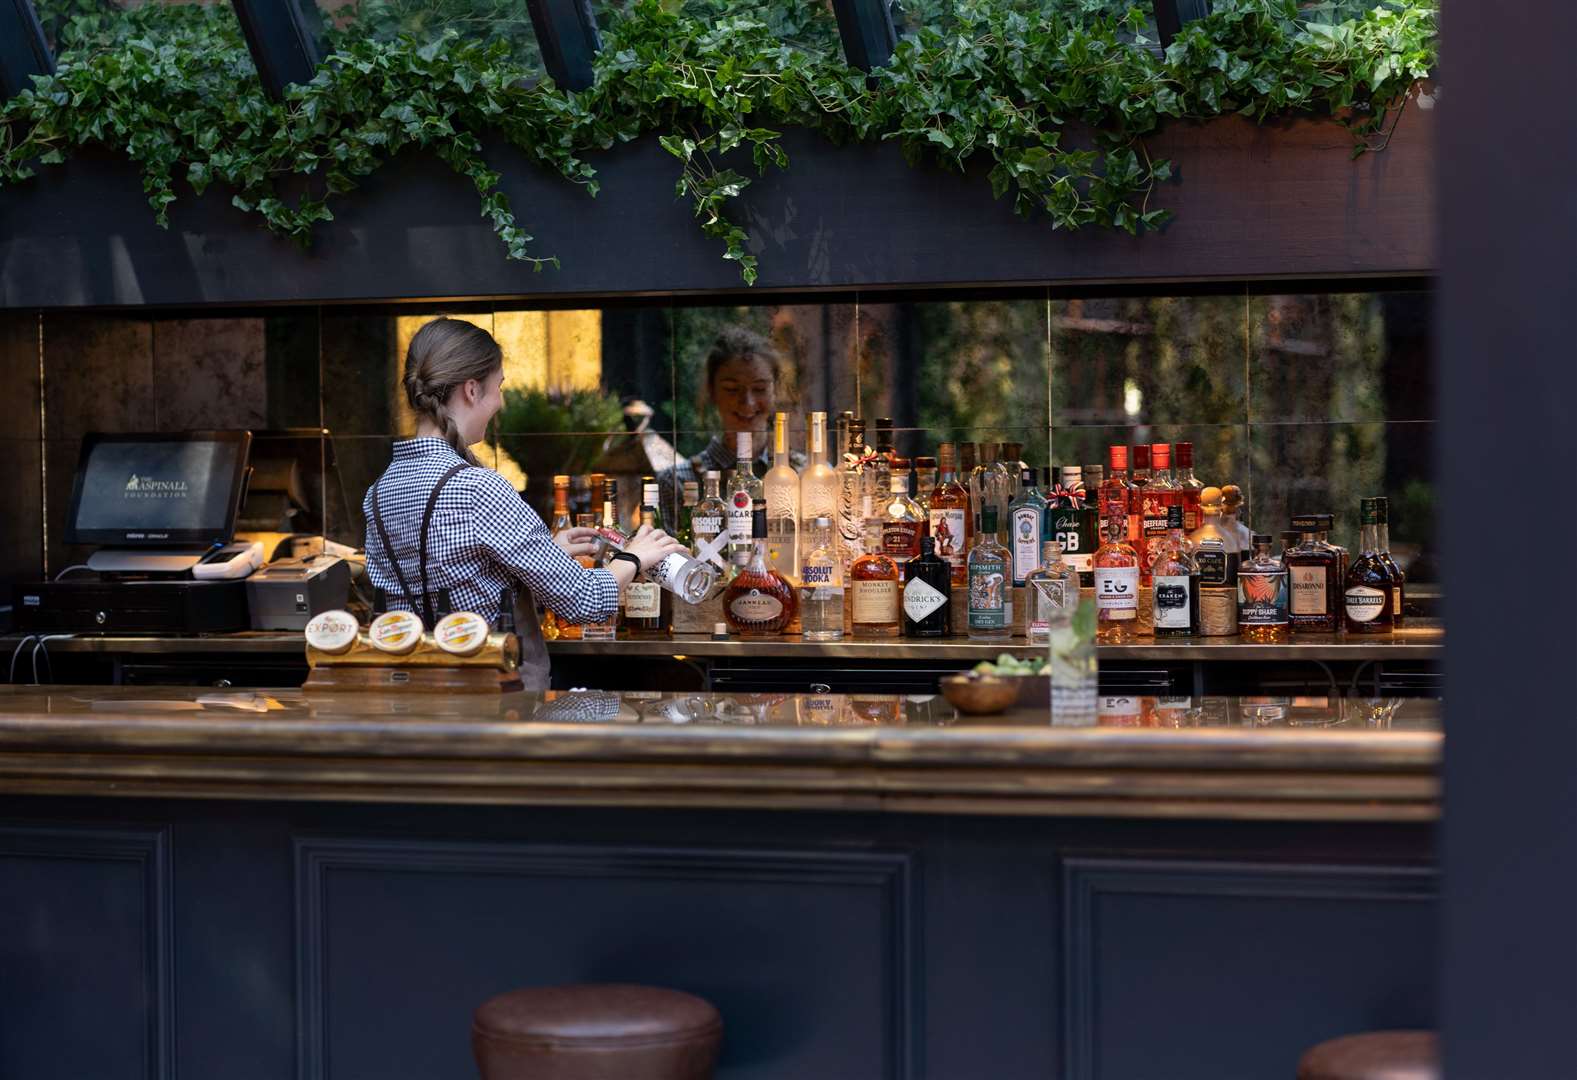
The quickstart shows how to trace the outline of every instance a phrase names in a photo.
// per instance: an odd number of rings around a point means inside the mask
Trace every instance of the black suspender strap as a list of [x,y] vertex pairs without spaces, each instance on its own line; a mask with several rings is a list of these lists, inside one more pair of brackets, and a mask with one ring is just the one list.
[[453,466],[439,480],[430,494],[422,515],[419,538],[419,571],[422,590],[420,604],[410,589],[393,549],[380,509],[376,482],[371,489],[372,515],[381,541],[403,594],[413,613],[420,614],[429,628],[435,624],[434,611],[429,593],[427,560],[429,531],[437,500],[443,488],[455,475],[469,466],[463,462]]

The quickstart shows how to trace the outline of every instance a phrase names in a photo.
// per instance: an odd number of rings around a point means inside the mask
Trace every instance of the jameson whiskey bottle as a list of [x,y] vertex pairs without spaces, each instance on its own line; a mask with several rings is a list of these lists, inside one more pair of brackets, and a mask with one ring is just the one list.
[[945,637],[951,633],[951,595],[952,573],[950,563],[936,555],[934,538],[928,536],[921,538],[921,554],[905,565],[902,606],[903,632],[906,637],[925,638]]

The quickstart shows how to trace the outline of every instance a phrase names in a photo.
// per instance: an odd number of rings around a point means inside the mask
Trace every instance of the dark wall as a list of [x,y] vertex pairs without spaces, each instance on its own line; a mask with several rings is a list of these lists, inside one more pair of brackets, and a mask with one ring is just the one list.
[[[229,190],[184,197],[171,206],[169,230],[155,227],[135,170],[123,157],[87,151],[7,191],[0,205],[0,308],[231,304],[461,297],[576,297],[742,291],[737,269],[699,229],[690,206],[672,195],[679,164],[649,138],[594,156],[603,188],[597,197],[534,168],[509,146],[492,145],[488,155],[538,255],[560,257],[558,271],[510,262],[484,220],[472,185],[429,156],[409,155],[371,175],[362,191],[332,204],[335,220],[319,229],[310,252],[266,233],[257,219],[231,207]],[[1175,125],[1147,142],[1149,154],[1175,160],[1178,177],[1155,196],[1178,216],[1164,234],[1137,238],[1097,228],[1068,234],[1014,215],[1010,200],[993,201],[985,160],[961,175],[936,167],[910,168],[895,143],[832,147],[810,132],[789,132],[784,142],[792,166],[753,181],[737,213],[761,262],[759,291],[937,284],[1208,280],[1363,275],[1414,275],[1432,272],[1432,112],[1409,107],[1386,151],[1351,160],[1351,136],[1339,125],[1304,120],[1259,127],[1235,116],[1200,126]]]
[[[468,1015],[485,997],[519,985],[589,980],[652,982],[697,992],[719,1005],[727,1030],[720,1080],[803,1080],[807,1077],[1240,1080],[1287,1075],[1305,1046],[1347,1030],[1433,1023],[1434,889],[1428,828],[981,819],[791,813],[355,807],[12,799],[0,807],[0,1075],[33,1079],[197,1076],[469,1080]],[[75,1037],[93,1016],[94,1039]]]

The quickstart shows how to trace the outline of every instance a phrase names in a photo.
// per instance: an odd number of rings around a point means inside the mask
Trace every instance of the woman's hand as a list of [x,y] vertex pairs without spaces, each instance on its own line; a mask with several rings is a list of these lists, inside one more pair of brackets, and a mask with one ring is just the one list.
[[643,525],[637,531],[624,545],[625,550],[640,559],[643,570],[651,569],[669,554],[686,551],[685,546],[666,532]]
[[598,535],[594,529],[583,527],[571,527],[561,531],[553,537],[554,543],[572,557],[591,557],[596,554]]

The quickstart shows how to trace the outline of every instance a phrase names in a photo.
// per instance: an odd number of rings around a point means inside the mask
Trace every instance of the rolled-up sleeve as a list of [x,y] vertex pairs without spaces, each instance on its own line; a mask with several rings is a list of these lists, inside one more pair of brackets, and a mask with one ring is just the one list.
[[536,600],[562,618],[574,623],[595,623],[609,620],[618,612],[619,586],[613,574],[606,569],[585,567],[558,547],[539,515],[524,502],[506,479],[489,470],[475,470],[481,477],[472,516],[476,544],[527,588]]

